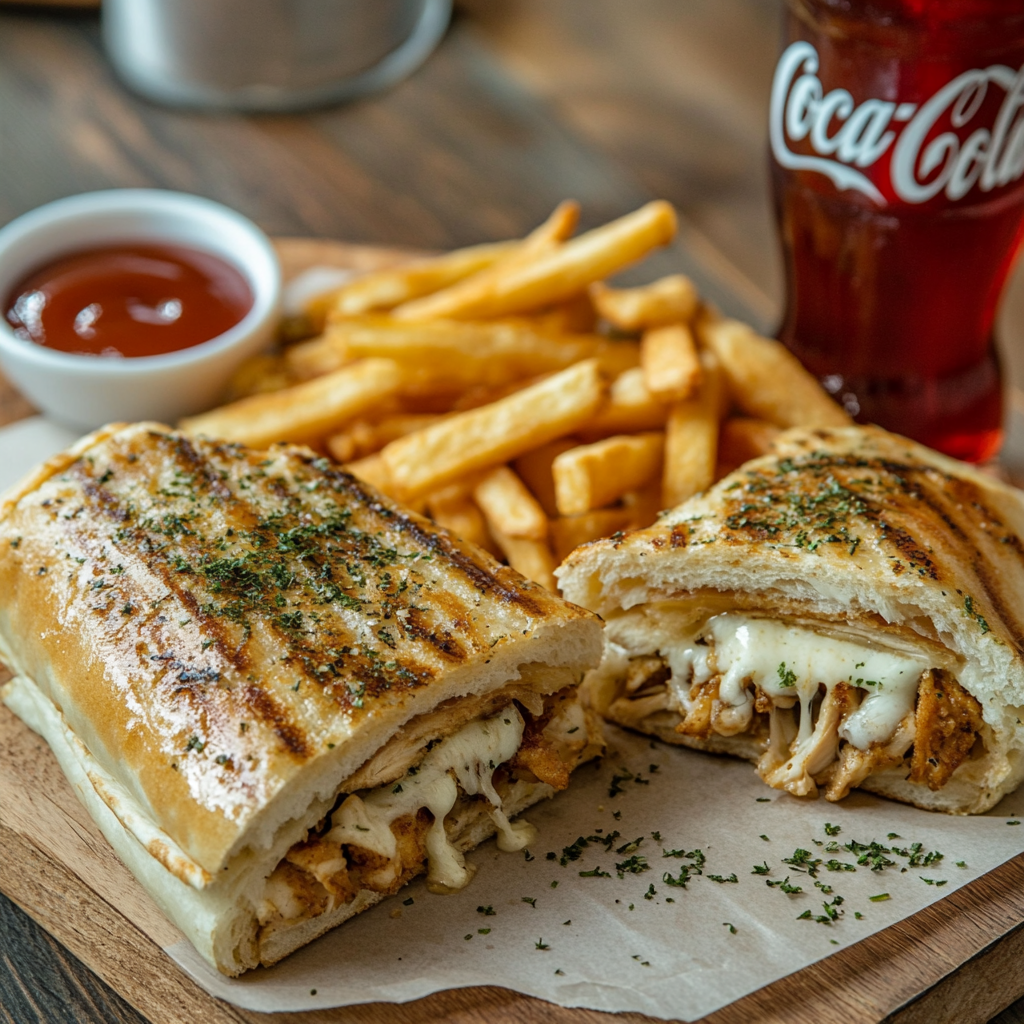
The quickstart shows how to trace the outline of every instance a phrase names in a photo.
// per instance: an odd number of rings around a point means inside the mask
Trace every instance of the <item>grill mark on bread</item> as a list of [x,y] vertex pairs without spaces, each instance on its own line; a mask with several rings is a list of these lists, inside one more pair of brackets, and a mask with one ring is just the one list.
[[[475,586],[481,591],[490,592],[503,601],[520,605],[532,615],[542,615],[544,610],[518,579],[515,586],[505,585],[501,578],[504,574],[496,562],[478,561],[452,544],[447,532],[380,500],[379,496],[369,492],[356,477],[340,469],[332,467],[317,467],[319,471],[351,495],[354,500],[369,504],[372,510],[387,514],[396,530],[406,535],[417,544],[443,556]],[[306,465],[313,465],[324,460],[305,458]]]
[[176,459],[199,476],[206,484],[208,490],[221,499],[230,499],[235,496],[218,474],[212,470],[209,460],[203,458],[189,439],[183,434],[156,434],[150,435],[161,439],[162,444],[167,445]]
[[257,684],[251,682],[242,689],[245,704],[261,722],[271,728],[288,750],[298,758],[308,758],[311,752],[304,732],[297,724],[290,720],[288,713],[281,707],[267,691]]

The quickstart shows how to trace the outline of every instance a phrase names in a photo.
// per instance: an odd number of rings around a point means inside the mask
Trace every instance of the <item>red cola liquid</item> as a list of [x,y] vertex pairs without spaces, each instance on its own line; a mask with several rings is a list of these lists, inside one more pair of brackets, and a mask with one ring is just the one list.
[[779,336],[860,422],[874,422],[960,458],[981,462],[997,454],[1002,438],[1002,385],[993,329],[999,298],[1024,234],[1024,0],[789,0],[786,43],[773,86],[771,120],[773,185],[787,272],[787,306]]

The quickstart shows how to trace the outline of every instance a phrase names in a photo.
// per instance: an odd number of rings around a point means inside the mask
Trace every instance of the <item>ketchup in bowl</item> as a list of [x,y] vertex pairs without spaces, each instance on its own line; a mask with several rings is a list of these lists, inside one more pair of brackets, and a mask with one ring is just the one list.
[[255,301],[249,283],[238,269],[216,255],[179,245],[123,243],[69,253],[32,272],[13,289],[4,302],[4,313],[16,336],[45,347],[70,353],[112,357],[139,357],[161,355],[192,347],[221,335],[243,319]]

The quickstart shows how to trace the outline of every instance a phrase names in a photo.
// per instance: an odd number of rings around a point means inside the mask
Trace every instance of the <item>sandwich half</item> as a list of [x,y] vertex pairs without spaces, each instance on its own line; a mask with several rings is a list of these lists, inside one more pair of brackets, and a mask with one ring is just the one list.
[[875,427],[791,431],[779,437],[773,453],[749,463],[645,529],[578,548],[557,571],[565,597],[604,616],[607,636],[602,664],[585,682],[585,695],[605,718],[672,743],[750,759],[767,785],[801,796],[824,795],[838,801],[856,786],[928,809],[964,814],[984,812],[1020,783],[1024,770],[1024,495],[968,466]]
[[496,832],[501,849],[520,849],[531,840],[530,826],[510,818],[567,785],[571,769],[601,749],[599,722],[579,702],[577,683],[601,656],[601,622],[387,499],[307,449],[281,446],[266,452],[185,436],[158,424],[106,427],[43,466],[0,501],[0,657],[16,676],[2,691],[6,704],[49,742],[69,779],[121,858],[206,959],[229,976],[279,959],[424,873],[435,891],[457,890],[472,873],[462,854]]

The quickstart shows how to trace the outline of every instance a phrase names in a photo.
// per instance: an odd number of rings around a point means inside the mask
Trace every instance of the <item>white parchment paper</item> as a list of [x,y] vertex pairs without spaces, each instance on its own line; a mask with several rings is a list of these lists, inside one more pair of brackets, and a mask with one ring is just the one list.
[[[578,770],[568,791],[526,813],[541,833],[528,854],[500,854],[492,841],[468,856],[479,869],[469,887],[455,896],[432,896],[420,881],[273,967],[231,981],[215,972],[183,941],[166,952],[209,993],[256,1012],[295,1011],[377,1001],[404,1002],[455,986],[498,985],[571,1007],[640,1012],[667,1019],[694,1020],[911,915],[1024,850],[1024,794],[1012,795],[991,815],[964,819],[934,814],[857,793],[840,804],[799,800],[766,788],[746,763],[673,748],[609,727],[610,753],[601,763]],[[39,417],[0,430],[0,490],[14,482],[32,465],[70,443],[74,438]],[[857,862],[872,842],[880,844],[873,864]],[[676,881],[687,864],[692,869],[685,887],[666,883],[666,873]]]
[[[569,790],[525,814],[541,831],[528,855],[499,853],[492,841],[468,856],[479,868],[471,884],[456,896],[433,896],[420,881],[273,967],[233,981],[214,973],[185,942],[167,951],[207,991],[238,1006],[261,1011],[292,1011],[374,1001],[408,1001],[449,987],[499,985],[570,1007],[643,1012],[659,1018],[693,1020],[923,909],[1024,850],[1024,826],[1004,814],[963,819],[934,814],[858,793],[839,804],[799,800],[766,788],[747,763],[671,748],[610,727],[614,751],[599,764],[578,769]],[[704,853],[703,875],[692,874],[685,888],[663,881],[699,859],[664,855],[675,851]],[[874,842],[885,849],[875,871],[845,846]],[[828,870],[828,861],[852,866],[855,870]],[[806,861],[820,860],[812,877]],[[943,857],[919,863],[936,850]],[[574,846],[579,836],[597,838]]]

